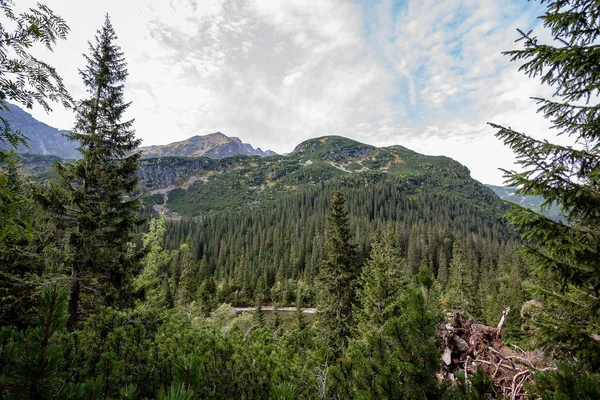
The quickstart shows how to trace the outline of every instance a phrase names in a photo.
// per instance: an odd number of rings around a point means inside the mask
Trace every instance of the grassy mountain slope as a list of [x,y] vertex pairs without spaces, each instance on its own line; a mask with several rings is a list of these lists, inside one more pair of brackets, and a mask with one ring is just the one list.
[[[142,159],[140,163],[140,193],[145,195],[144,200],[147,204],[183,217],[195,217],[229,209],[236,209],[279,200],[287,194],[304,192],[309,189],[325,185],[333,187],[369,187],[375,185],[388,185],[402,189],[404,194],[413,193],[435,193],[463,200],[479,208],[482,213],[489,214],[502,207],[498,198],[492,191],[471,178],[467,168],[448,157],[422,155],[399,145],[379,148],[337,136],[328,136],[308,140],[300,144],[287,156],[260,157],[256,156],[238,156],[216,159],[204,157],[161,157]],[[38,181],[52,177],[50,165],[59,159],[55,157],[26,155],[23,160],[23,171]]]
[[[498,199],[492,191],[470,178],[468,169],[450,158],[422,155],[400,146],[378,148],[341,137],[329,136],[304,141],[289,155],[264,158],[239,156],[216,160],[197,158],[167,157],[142,160],[140,180],[147,193],[165,195],[160,205],[181,216],[192,217],[227,209],[238,209],[277,199],[286,193],[300,192],[320,184],[343,186],[387,184],[405,188],[410,191],[440,192],[462,198],[479,206],[484,212],[499,205]],[[152,196],[151,203],[161,202],[160,196]]]

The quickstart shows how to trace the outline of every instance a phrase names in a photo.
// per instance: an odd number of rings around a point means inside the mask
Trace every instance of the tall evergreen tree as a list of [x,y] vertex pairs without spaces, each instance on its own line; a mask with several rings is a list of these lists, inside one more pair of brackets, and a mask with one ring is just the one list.
[[556,355],[561,349],[564,355],[582,361],[598,372],[600,368],[600,216],[600,108],[598,100],[600,93],[600,48],[597,43],[600,33],[600,5],[597,1],[583,0],[546,0],[546,12],[540,18],[556,40],[547,45],[531,34],[520,31],[525,48],[507,52],[512,61],[522,62],[521,71],[530,76],[540,76],[542,82],[555,88],[554,98],[548,99],[538,98],[539,110],[558,132],[574,139],[574,146],[557,145],[499,125],[492,124],[498,131],[497,136],[515,152],[522,171],[505,171],[506,182],[511,186],[519,188],[519,194],[543,196],[547,207],[556,201],[562,208],[565,217],[560,221],[555,221],[533,211],[515,205],[508,214],[509,220],[519,228],[526,243],[524,253],[536,268],[540,284],[537,293],[543,301],[544,309],[539,324],[542,339]]
[[445,297],[449,307],[470,313],[473,317],[479,317],[479,304],[473,275],[476,267],[472,262],[465,252],[460,242],[456,242],[453,249],[452,260],[449,267],[449,274]]
[[356,299],[356,287],[359,269],[355,247],[351,242],[350,228],[348,220],[348,215],[345,209],[345,201],[341,193],[336,191],[333,196],[330,213],[327,218],[327,258],[321,265],[318,277],[319,289],[317,303],[317,323],[337,355],[347,344],[353,324],[352,312]]
[[356,310],[355,314],[362,332],[374,327],[382,327],[393,315],[397,314],[398,297],[402,282],[401,277],[403,261],[397,255],[397,250],[392,231],[388,229],[383,237],[373,243],[369,260],[365,263],[360,276],[360,287],[358,291],[358,298],[360,305]]
[[60,192],[59,199],[60,203],[49,201],[58,224],[64,228],[64,245],[65,263],[70,266],[69,329],[73,330],[78,317],[82,280],[98,282],[106,304],[116,304],[124,299],[131,280],[131,276],[137,268],[137,256],[132,253],[130,243],[134,228],[139,222],[137,214],[138,201],[131,196],[137,185],[136,173],[140,154],[135,151],[140,143],[132,128],[133,120],[124,120],[124,113],[131,104],[124,101],[124,84],[128,74],[124,54],[116,43],[117,37],[107,14],[104,24],[97,32],[94,43],[89,43],[89,55],[84,56],[87,62],[86,67],[79,71],[90,97],[79,102],[77,107],[76,122],[69,138],[78,141],[82,158],[74,163],[58,167]]
[[199,277],[198,269],[193,257],[193,250],[189,242],[182,245],[179,250],[180,254],[179,260],[181,269],[181,276],[179,280],[178,291],[177,295],[180,305],[186,306],[196,300],[198,291],[201,284]]

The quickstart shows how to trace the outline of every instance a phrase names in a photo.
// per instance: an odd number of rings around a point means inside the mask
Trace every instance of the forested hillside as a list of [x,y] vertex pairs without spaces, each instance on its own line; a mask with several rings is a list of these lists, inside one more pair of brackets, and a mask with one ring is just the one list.
[[[499,138],[516,153],[522,171],[504,171],[519,196],[542,196],[544,205],[560,204],[562,219],[553,219],[520,205],[507,206],[493,191],[471,178],[469,169],[450,158],[421,155],[400,145],[380,148],[338,136],[325,136],[303,141],[287,156],[179,157],[164,156],[143,159],[134,119],[128,118],[127,61],[108,13],[92,41],[79,69],[83,99],[73,100],[55,69],[29,53],[35,43],[51,50],[68,36],[69,25],[44,4],[20,13],[12,1],[0,2],[0,141],[0,229],[0,399],[384,399],[600,398],[600,257],[600,167],[597,105],[582,105],[584,97],[598,96],[597,46],[600,6],[581,0],[547,2],[543,21],[558,40],[548,46],[519,30],[526,47],[509,53],[525,72],[555,86],[566,101],[540,100],[542,113],[557,127],[580,139],[580,147],[559,146],[493,123]],[[78,144],[79,157],[69,160],[40,155],[17,155],[15,151],[29,139],[10,124],[8,101],[49,110],[54,101],[74,110],[75,122],[67,137]]]

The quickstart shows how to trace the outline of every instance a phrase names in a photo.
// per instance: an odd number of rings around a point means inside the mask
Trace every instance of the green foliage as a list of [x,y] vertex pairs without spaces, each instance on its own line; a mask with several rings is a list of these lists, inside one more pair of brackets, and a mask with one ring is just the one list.
[[351,236],[347,213],[345,209],[345,201],[340,192],[335,192],[332,200],[331,209],[327,219],[327,258],[320,267],[318,278],[317,319],[317,325],[327,339],[334,353],[339,354],[346,345],[353,326],[352,312],[356,299],[356,290],[359,268],[355,247],[351,243]]
[[186,391],[192,390],[198,387],[199,383],[202,366],[202,359],[193,353],[189,355],[182,355],[175,361],[174,366],[175,371],[174,374],[175,382],[181,383]]
[[180,305],[186,306],[196,300],[198,291],[200,287],[199,272],[195,261],[195,257],[192,249],[190,245],[186,243],[181,246],[179,250],[180,256],[178,262],[178,267],[181,271],[180,276],[177,293],[178,300]]
[[484,369],[480,366],[478,366],[474,373],[468,376],[466,380],[464,373],[457,374],[457,384],[446,392],[446,398],[450,399],[465,400],[487,400],[495,397],[494,387],[492,378],[486,374]]
[[[359,338],[351,341],[347,351],[332,370],[330,391],[340,397],[371,398],[426,398],[437,395],[437,381],[436,374],[439,368],[440,358],[436,328],[442,317],[438,294],[419,284],[412,284],[396,296],[399,313],[389,318],[382,327],[368,328],[362,331]],[[433,282],[433,278],[424,271],[420,274],[424,281]]]
[[266,321],[264,312],[262,308],[262,302],[259,297],[256,305],[256,309],[253,316],[254,321],[255,325],[261,328],[266,326],[265,325]]
[[124,82],[127,76],[126,63],[122,52],[115,42],[117,38],[107,14],[104,24],[97,34],[95,44],[89,43],[90,56],[85,55],[87,66],[80,72],[90,97],[78,103],[75,126],[69,135],[70,139],[79,141],[82,159],[63,165],[57,164],[59,183],[41,200],[51,213],[59,235],[57,242],[64,255],[62,262],[69,270],[71,285],[69,300],[69,330],[75,329],[79,313],[82,282],[99,287],[105,304],[126,304],[129,300],[131,277],[137,272],[139,255],[135,253],[129,243],[133,238],[133,230],[139,221],[137,216],[138,200],[130,197],[136,188],[139,153],[134,153],[140,142],[132,128],[133,121],[122,121],[124,113],[129,106],[123,99]]
[[369,259],[365,264],[362,269],[359,281],[359,287],[357,295],[360,306],[356,308],[355,313],[361,331],[368,332],[370,327],[381,327],[393,316],[399,313],[397,299],[403,280],[406,280],[406,276],[401,276],[406,272],[402,270],[403,262],[398,256],[398,251],[392,232],[389,228],[383,237],[372,244],[372,249]]
[[530,395],[545,400],[550,399],[554,400],[581,399],[590,400],[600,398],[600,376],[582,369],[576,365],[559,362],[557,365],[557,370],[541,371],[535,373],[535,384],[528,388]]
[[514,151],[522,171],[504,171],[508,185],[518,188],[519,195],[538,195],[544,198],[544,206],[559,205],[565,214],[561,220],[555,221],[523,207],[513,206],[507,217],[520,231],[526,243],[522,253],[531,261],[538,275],[538,286],[535,292],[545,305],[538,321],[541,344],[557,355],[578,360],[596,371],[600,371],[600,342],[593,337],[600,329],[600,133],[598,129],[598,85],[600,81],[600,50],[596,44],[600,31],[597,26],[600,10],[596,2],[581,0],[546,1],[547,9],[541,19],[555,40],[550,44],[542,43],[530,33],[520,32],[525,45],[523,49],[507,52],[511,60],[521,62],[520,70],[530,76],[539,76],[542,82],[555,88],[554,99],[537,99],[540,105],[539,110],[559,133],[571,136],[576,144],[572,146],[556,145],[544,140],[538,140],[510,128],[494,125],[498,130],[497,136]]
[[[0,24],[0,111],[4,114],[9,111],[9,101],[31,108],[36,104],[50,112],[49,101],[59,101],[67,108],[73,103],[61,78],[53,67],[29,53],[32,46],[41,44],[51,51],[58,41],[65,39],[69,29],[64,20],[52,12],[48,7],[41,4],[22,13],[15,13],[13,1],[7,0],[0,4],[3,20]],[[14,150],[21,144],[26,145],[27,138],[19,132],[12,129],[6,118],[0,116],[0,312],[2,323],[12,323],[19,319],[16,307],[25,307],[34,285],[28,275],[32,273],[35,257],[29,247],[34,237],[33,219],[37,217],[31,210],[35,207],[18,172],[19,159]]]
[[290,382],[284,382],[277,385],[274,385],[271,390],[270,397],[273,400],[289,400],[298,399],[297,394],[296,385]]
[[171,385],[167,391],[162,390],[158,392],[157,400],[191,400],[195,397],[193,391],[186,389],[184,383],[175,384]]
[[448,282],[444,296],[448,306],[453,309],[457,309],[470,314],[475,317],[480,317],[480,299],[476,290],[475,283],[476,264],[473,259],[474,254],[467,249],[463,249],[460,243],[456,243],[453,250],[452,259],[449,266],[449,273]]
[[161,307],[166,305],[166,294],[164,282],[168,282],[169,278],[168,273],[168,268],[175,258],[175,252],[163,249],[162,244],[165,233],[165,222],[164,218],[150,220],[148,233],[143,235],[142,241],[146,253],[142,262],[143,268],[141,272],[134,280],[134,289],[142,294],[144,301],[141,306],[150,309]]
[[40,296],[40,303],[37,309],[37,319],[34,325],[26,330],[18,333],[2,328],[3,339],[9,341],[4,346],[3,357],[7,357],[0,366],[0,393],[3,397],[19,399],[50,399],[55,397],[60,389],[61,382],[58,378],[60,364],[63,354],[63,349],[57,342],[56,337],[64,329],[68,316],[66,308],[67,290],[55,285],[45,285]]
[[39,255],[34,251],[42,223],[38,223],[37,227],[33,225],[33,220],[42,218],[35,203],[31,201],[28,186],[18,174],[16,158],[9,160],[6,166],[0,164],[0,181],[0,321],[6,323],[15,323],[22,322],[27,311],[29,301],[36,287],[36,265],[39,260]]

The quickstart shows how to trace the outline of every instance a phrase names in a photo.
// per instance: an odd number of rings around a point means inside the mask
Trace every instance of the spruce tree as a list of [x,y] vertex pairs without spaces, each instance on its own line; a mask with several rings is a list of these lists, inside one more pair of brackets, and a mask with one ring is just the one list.
[[347,344],[353,324],[352,311],[356,301],[356,284],[359,273],[359,269],[355,247],[351,242],[350,230],[347,213],[345,209],[345,201],[341,193],[336,191],[333,196],[330,213],[327,218],[327,258],[321,265],[318,277],[317,322],[322,333],[327,339],[335,354],[339,353]]
[[257,296],[256,306],[255,311],[253,317],[254,322],[257,326],[261,328],[265,326],[266,320],[265,314],[262,308],[262,300],[260,296]]
[[373,243],[369,260],[365,263],[360,276],[360,287],[358,291],[358,298],[360,305],[356,310],[355,314],[361,330],[366,332],[368,328],[381,327],[386,323],[388,319],[397,313],[399,291],[402,285],[401,275],[403,262],[397,255],[397,250],[394,240],[392,231],[388,229],[383,237]]
[[460,242],[457,241],[454,246],[452,257],[449,268],[449,277],[444,298],[450,308],[457,309],[461,311],[469,313],[472,317],[477,309],[477,303],[476,292],[474,284],[473,273],[475,266],[470,261],[469,257],[467,257]]
[[199,277],[198,269],[196,264],[194,261],[193,250],[189,242],[184,244],[179,248],[180,255],[179,260],[181,271],[181,276],[179,280],[178,291],[177,296],[179,301],[179,305],[186,306],[195,301],[201,284]]
[[530,33],[520,32],[524,48],[507,52],[511,60],[522,63],[520,70],[531,77],[540,77],[543,83],[556,89],[552,99],[538,98],[540,112],[552,123],[552,127],[560,134],[569,136],[575,141],[573,146],[560,145],[536,139],[509,127],[491,124],[498,129],[497,136],[515,152],[521,171],[505,171],[506,183],[519,189],[518,194],[543,196],[546,207],[556,202],[561,206],[564,215],[560,221],[554,221],[543,215],[514,205],[508,215],[510,221],[519,229],[526,244],[523,250],[539,274],[537,293],[544,305],[542,317],[539,321],[540,338],[555,355],[561,353],[567,357],[585,363],[596,371],[600,370],[600,219],[600,109],[598,99],[600,92],[600,48],[597,42],[600,35],[600,6],[597,1],[583,0],[546,0],[546,12],[540,18],[555,40],[550,43],[544,43]]
[[76,123],[68,138],[78,141],[82,158],[74,163],[58,167],[60,191],[55,191],[55,197],[47,202],[55,217],[58,226],[64,227],[64,263],[70,267],[69,322],[69,329],[73,330],[78,317],[82,280],[87,280],[86,284],[97,283],[107,304],[120,304],[126,297],[132,275],[137,269],[137,254],[132,254],[130,243],[134,227],[140,222],[137,215],[138,201],[132,196],[137,184],[136,172],[140,155],[136,150],[140,143],[132,128],[133,120],[125,120],[123,115],[131,104],[124,101],[124,84],[128,74],[124,54],[116,43],[117,37],[107,14],[104,24],[97,32],[94,43],[89,42],[89,55],[84,55],[88,65],[79,71],[90,97],[79,102],[76,114]]
[[335,398],[356,398],[414,399],[439,398],[436,375],[440,365],[440,356],[438,348],[437,326],[443,318],[439,303],[439,296],[434,287],[435,280],[428,270],[422,268],[416,275],[416,283],[407,285],[396,297],[398,312],[390,317],[383,326],[365,327],[361,337],[351,340],[343,360],[339,361],[331,371],[331,390],[338,393]]

